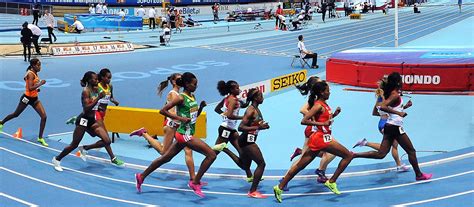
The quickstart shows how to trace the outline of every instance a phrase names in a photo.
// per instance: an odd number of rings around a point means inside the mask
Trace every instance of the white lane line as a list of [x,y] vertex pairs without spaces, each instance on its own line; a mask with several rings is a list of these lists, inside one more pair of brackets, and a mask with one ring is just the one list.
[[99,195],[100,194],[86,192],[60,185],[46,181],[36,178],[26,175],[4,167],[0,167],[0,170],[4,170],[13,174],[32,180],[48,185],[52,186],[66,190],[94,197],[110,200],[125,203],[143,206],[157,206],[155,205],[125,200],[111,197]]
[[[463,154],[438,160],[428,161],[430,162],[419,163],[419,167],[424,167],[442,164],[455,161],[472,157],[474,157],[474,152],[472,152]],[[392,167],[388,168],[355,172],[342,173],[339,177],[350,177],[371,175],[380,174],[396,171],[396,167]],[[203,177],[208,178],[217,178],[240,179],[246,179],[245,175],[228,174],[216,173],[210,173],[206,172]],[[183,175],[187,176],[190,173],[187,171],[179,170],[162,168],[158,168],[153,172],[160,173],[165,173]],[[301,180],[316,179],[318,175],[296,175],[292,180]],[[122,166],[125,167],[140,170],[144,170],[148,167],[146,166],[136,164],[126,163]],[[27,140],[14,138],[14,139],[28,143],[46,149],[53,151],[60,152],[62,151],[53,148],[45,147]],[[110,160],[108,159],[87,155],[88,159],[103,163],[110,163]],[[274,176],[264,176],[265,179],[270,180],[279,180],[284,175],[278,175]],[[13,136],[2,131],[1,133],[11,137]],[[78,158],[73,154],[69,154],[69,155]],[[332,174],[327,174],[327,176],[332,176]],[[0,147],[0,149],[5,149],[7,148]]]
[[[425,181],[419,181],[389,186],[385,186],[381,187],[356,189],[357,190],[340,191],[345,193],[358,192],[362,192],[380,190],[395,188],[407,186],[429,182],[437,181],[455,177],[460,176],[474,172],[474,170],[469,171],[447,176],[442,177],[429,180]],[[103,179],[128,184],[135,185],[135,182],[112,178],[91,173],[81,171],[69,168],[63,167],[64,169],[81,174]],[[52,166],[52,164],[35,158],[7,149],[1,148],[0,149],[22,157],[48,165]],[[178,188],[162,186],[149,184],[145,184],[141,185],[144,186],[155,188],[171,190],[178,191],[182,191],[191,192],[191,190],[187,189]],[[247,196],[247,194],[241,193],[220,192],[214,191],[202,191],[205,193],[222,195],[243,196]],[[285,196],[292,196],[313,195],[317,195],[334,194],[331,192],[320,192],[316,193],[311,193],[289,194],[285,194]],[[273,195],[271,194],[265,194],[268,195]]]
[[464,195],[472,193],[474,193],[474,190],[470,190],[468,191],[449,195],[435,198],[419,201],[408,203],[393,205],[393,207],[403,207],[420,204],[429,202],[441,200],[450,198]]
[[18,198],[14,197],[10,195],[8,195],[4,193],[1,193],[0,191],[0,197],[2,196],[15,201],[31,207],[38,207],[38,205],[34,204]]
[[52,137],[66,135],[73,134],[73,131],[71,131],[69,132],[58,133],[52,134],[47,135],[47,138]]

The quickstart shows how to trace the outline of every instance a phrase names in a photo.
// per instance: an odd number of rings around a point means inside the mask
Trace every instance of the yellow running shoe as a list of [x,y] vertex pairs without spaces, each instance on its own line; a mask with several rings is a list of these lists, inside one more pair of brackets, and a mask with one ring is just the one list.
[[40,143],[42,143],[40,144],[46,147],[50,146],[45,142],[46,141],[42,138],[38,138],[37,141]]
[[338,195],[342,193],[337,189],[337,185],[334,181],[334,183],[330,183],[329,180],[325,182],[324,185],[329,188],[332,192]]
[[280,203],[282,202],[282,196],[283,190],[279,189],[279,186],[277,185],[273,187],[274,193],[274,195],[277,201]]

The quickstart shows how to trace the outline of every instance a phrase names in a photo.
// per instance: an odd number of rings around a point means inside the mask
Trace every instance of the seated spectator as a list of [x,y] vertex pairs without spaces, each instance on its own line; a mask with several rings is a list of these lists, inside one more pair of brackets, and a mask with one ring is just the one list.
[[413,10],[414,8],[414,13],[421,13],[421,10],[420,12],[416,4],[414,4]]
[[298,38],[299,42],[298,43],[298,50],[299,48],[301,58],[307,59],[312,58],[312,63],[311,68],[315,69],[318,68],[317,61],[317,53],[313,53],[313,52],[306,49],[304,43],[303,35],[299,35]]
[[305,12],[303,11],[301,11],[299,15],[298,14],[297,18],[292,20],[292,24],[294,28],[294,30],[298,30],[298,25],[302,24],[303,21],[305,16]]
[[165,25],[163,31],[162,29],[162,34],[160,34],[160,45],[162,46],[166,45],[165,39],[168,38],[170,38],[171,34],[171,29],[167,26],[169,25]]
[[82,23],[78,20],[76,16],[74,16],[74,22],[71,26],[69,32],[71,32],[76,31],[78,34],[82,34],[81,33],[84,29],[84,27]]

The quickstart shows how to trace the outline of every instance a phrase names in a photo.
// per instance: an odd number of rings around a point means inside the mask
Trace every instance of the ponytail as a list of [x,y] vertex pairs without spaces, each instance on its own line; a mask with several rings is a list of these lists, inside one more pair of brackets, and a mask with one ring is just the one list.
[[83,77],[80,81],[80,83],[82,87],[86,87],[94,74],[96,73],[92,71],[89,71],[85,73]]
[[237,85],[238,83],[236,81],[232,80],[230,80],[226,82],[222,80],[218,82],[217,87],[218,90],[221,96],[224,96],[230,93],[231,93],[232,86],[233,84]]
[[159,83],[159,85],[157,89],[158,93],[158,94],[161,98],[163,90],[168,86],[168,82],[171,82],[172,80],[176,80],[177,83],[177,77],[181,74],[177,73],[175,73],[167,77],[167,79]]
[[297,85],[295,86],[299,91],[301,94],[302,95],[308,95],[311,89],[314,84],[320,81],[320,78],[316,76],[311,76],[305,83],[301,85]]
[[241,105],[241,108],[245,108],[250,105],[250,104],[254,99],[257,94],[258,94],[259,90],[255,88],[252,88],[248,91],[246,101],[245,103]]
[[308,104],[310,108],[313,106],[316,99],[318,96],[318,98],[322,96],[322,94],[328,85],[325,81],[323,81],[315,83],[311,89],[309,98],[308,99]]

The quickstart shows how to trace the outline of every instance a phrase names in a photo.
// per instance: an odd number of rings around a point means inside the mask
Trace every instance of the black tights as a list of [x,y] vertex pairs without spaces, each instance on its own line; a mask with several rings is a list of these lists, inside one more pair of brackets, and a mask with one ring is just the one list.
[[[29,61],[31,58],[31,42],[27,43],[23,43],[23,54],[25,62],[27,60]],[[26,51],[28,51],[28,57],[27,59],[27,55]]]
[[250,165],[252,161],[256,162],[257,166],[257,167],[254,172],[254,175],[252,184],[249,192],[253,192],[257,190],[258,185],[263,175],[263,174],[266,164],[260,149],[257,144],[252,144],[242,147],[242,156],[241,158],[243,163],[246,168],[250,168]]

